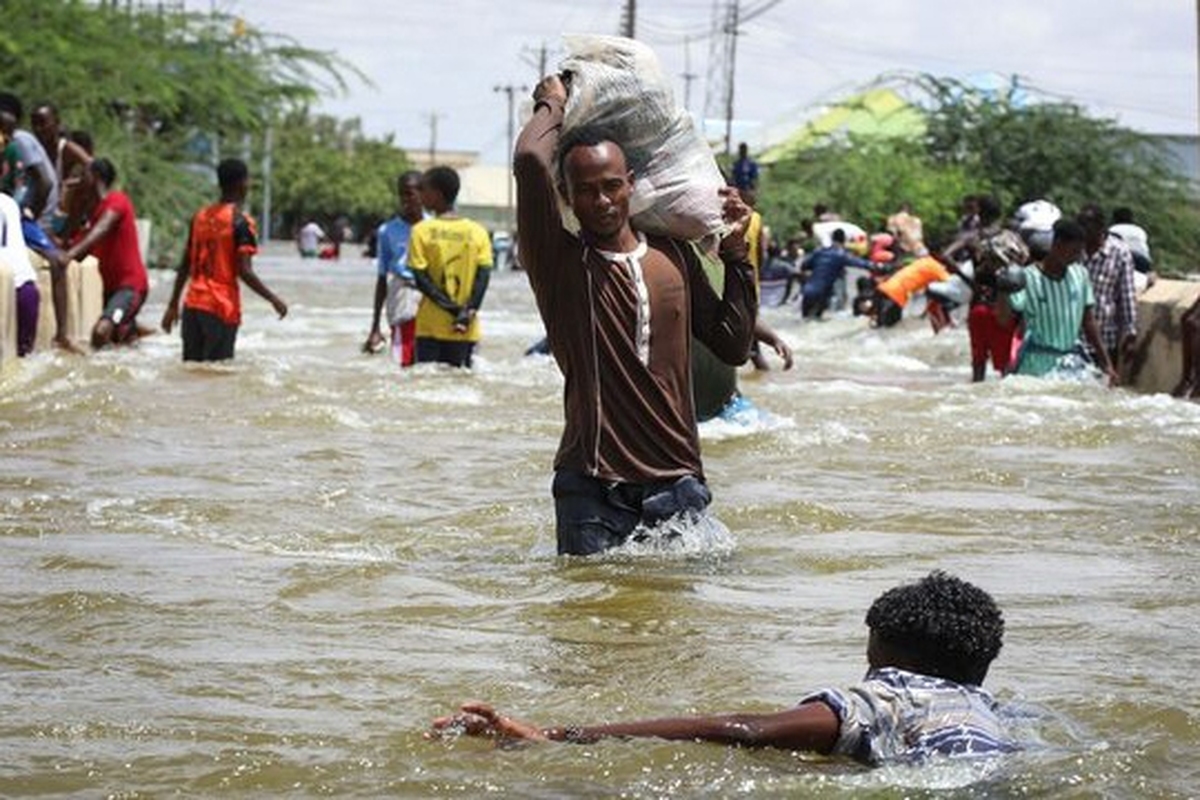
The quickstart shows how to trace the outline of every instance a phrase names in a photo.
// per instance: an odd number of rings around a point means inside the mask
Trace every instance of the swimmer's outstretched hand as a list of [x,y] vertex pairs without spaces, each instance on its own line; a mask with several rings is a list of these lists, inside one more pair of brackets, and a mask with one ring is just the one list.
[[434,719],[431,730],[426,733],[426,738],[433,738],[464,735],[499,739],[544,740],[548,738],[537,726],[510,718],[497,713],[491,705],[476,701],[472,701],[462,704],[458,713]]

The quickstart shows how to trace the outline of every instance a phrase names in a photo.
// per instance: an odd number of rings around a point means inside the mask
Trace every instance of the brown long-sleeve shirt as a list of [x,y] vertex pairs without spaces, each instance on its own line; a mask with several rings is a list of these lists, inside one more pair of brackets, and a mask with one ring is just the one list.
[[[749,355],[757,307],[752,270],[743,255],[726,257],[725,283],[720,295],[711,287],[690,244],[650,235],[641,265],[648,302],[639,318],[639,286],[628,265],[610,259],[563,228],[554,183],[554,154],[562,122],[562,108],[556,103],[540,102],[516,144],[514,162],[516,179],[519,248],[555,358],[565,378],[565,426],[554,468],[574,470],[607,481],[654,483],[689,475],[703,476],[693,403],[690,363],[691,338],[693,334],[728,364],[742,364]],[[639,323],[649,311],[649,347],[639,352]]]

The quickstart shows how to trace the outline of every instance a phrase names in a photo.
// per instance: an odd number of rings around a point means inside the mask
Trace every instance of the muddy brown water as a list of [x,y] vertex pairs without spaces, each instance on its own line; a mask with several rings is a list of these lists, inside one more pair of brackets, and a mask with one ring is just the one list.
[[[702,438],[715,508],[730,537],[686,537],[685,545],[572,562],[555,558],[548,479],[561,423],[561,380],[552,361],[522,355],[542,331],[523,275],[505,272],[494,279],[483,315],[486,338],[473,374],[421,368],[402,374],[382,356],[361,356],[373,283],[373,266],[352,256],[334,265],[274,251],[258,260],[261,274],[292,306],[282,323],[250,293],[235,364],[204,369],[180,364],[178,336],[155,335],[134,349],[77,359],[41,353],[0,381],[0,796],[255,796],[566,797],[1189,797],[1199,788],[1200,703],[1189,689],[1197,673],[1200,590],[1200,405],[1106,389],[1092,382],[1015,380],[969,385],[965,330],[934,336],[919,323],[880,333],[849,317],[802,325],[789,310],[764,311],[797,349],[794,371],[742,375],[743,391],[772,417],[749,426],[705,425]],[[865,669],[863,612],[879,592],[941,567],[991,590],[1007,614],[1007,641],[986,685],[1029,717],[1030,751],[987,769],[875,769],[805,756],[653,741],[495,749],[480,741],[426,741],[427,721],[467,698],[489,698],[508,712],[550,724],[714,710],[766,710],[792,703],[813,688],[854,683]],[[170,276],[158,275],[143,320],[159,320]]]

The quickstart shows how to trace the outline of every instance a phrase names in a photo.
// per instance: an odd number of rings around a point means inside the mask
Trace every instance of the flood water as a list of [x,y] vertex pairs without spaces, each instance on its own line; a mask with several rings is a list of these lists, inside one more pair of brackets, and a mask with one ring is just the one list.
[[[223,367],[184,367],[177,334],[152,336],[135,349],[76,358],[40,353],[0,381],[0,796],[158,797],[162,796],[645,797],[1188,797],[1200,794],[1200,702],[1192,690],[1200,665],[1200,405],[1080,383],[1014,379],[970,385],[965,329],[934,336],[922,323],[878,333],[852,317],[802,325],[790,310],[764,310],[797,351],[793,372],[743,373],[743,391],[775,419],[748,429],[707,425],[701,436],[715,511],[733,537],[673,551],[633,552],[575,561],[555,557],[549,471],[561,427],[561,379],[552,361],[522,355],[542,329],[523,275],[497,274],[484,307],[485,341],[472,374],[423,367],[402,373],[382,356],[362,356],[374,279],[369,261],[303,262],[282,250],[258,259],[259,273],[292,307],[282,323],[248,290],[236,363]],[[865,671],[865,609],[880,592],[940,567],[989,589],[1007,614],[1006,644],[985,685],[1028,717],[1030,750],[986,770],[868,769],[815,757],[646,740],[496,749],[483,740],[426,741],[427,722],[469,698],[490,699],[506,712],[547,724],[784,707],[817,687],[852,685]],[[142,321],[158,323],[171,276],[158,274]]]

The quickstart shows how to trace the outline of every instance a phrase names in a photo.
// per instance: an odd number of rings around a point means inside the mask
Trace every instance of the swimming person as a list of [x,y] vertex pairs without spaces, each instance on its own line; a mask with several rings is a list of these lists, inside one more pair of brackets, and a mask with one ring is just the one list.
[[740,747],[769,748],[844,756],[866,764],[921,763],[937,757],[964,758],[993,756],[1021,749],[998,713],[998,702],[981,687],[990,666],[1001,650],[1004,619],[993,598],[980,588],[938,570],[916,583],[893,587],[875,600],[866,614],[868,671],[862,681],[847,689],[826,689],[806,695],[795,707],[776,712],[703,715],[594,724],[541,727],[500,715],[489,704],[474,702],[463,705],[459,713],[434,719],[430,736],[462,734],[506,740],[532,740],[589,743],[608,737],[638,737],[713,742]]

